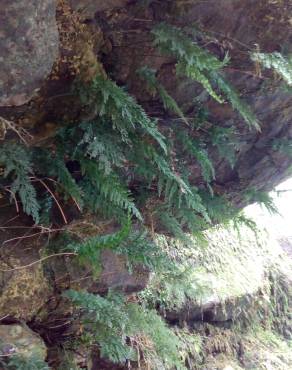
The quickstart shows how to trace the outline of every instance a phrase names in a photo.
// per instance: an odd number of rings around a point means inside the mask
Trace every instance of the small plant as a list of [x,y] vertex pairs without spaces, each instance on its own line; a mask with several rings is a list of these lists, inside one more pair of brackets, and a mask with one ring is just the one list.
[[156,76],[156,71],[145,66],[138,70],[138,75],[146,81],[149,92],[154,97],[158,95],[162,101],[165,109],[169,111],[173,112],[179,116],[188,126],[189,124],[182,111],[179,107],[175,100],[171,97],[163,86],[157,81]]
[[40,358],[36,355],[33,355],[29,357],[27,357],[16,354],[16,355],[11,356],[7,363],[5,363],[1,361],[1,365],[7,370],[50,370],[50,369],[45,361]]
[[245,192],[245,194],[246,200],[250,203],[257,203],[264,207],[268,210],[270,214],[279,214],[278,210],[275,204],[273,199],[269,193],[263,191],[259,191],[255,189],[250,189]]
[[207,51],[203,49],[198,45],[179,28],[163,23],[155,27],[152,31],[154,38],[154,44],[162,52],[174,56],[177,60],[176,70],[179,75],[183,75],[196,81],[201,84],[208,93],[219,103],[223,103],[224,99],[215,90],[214,85],[223,93],[230,102],[233,108],[238,111],[250,128],[260,129],[257,119],[248,106],[241,100],[236,91],[223,77],[220,70],[230,61],[227,54],[222,62]]
[[[31,153],[22,145],[14,143],[6,143],[0,146],[0,165],[4,167],[4,170],[2,174],[3,180],[1,187],[7,190],[11,194],[11,198],[15,197],[15,194],[18,194],[22,203],[24,212],[33,217],[34,221],[38,224],[40,206],[38,202],[35,188],[32,183],[31,178],[33,175],[33,171],[31,159]],[[5,179],[10,179],[10,181],[5,181]]]
[[292,141],[288,139],[282,138],[280,139],[274,139],[272,143],[272,146],[273,150],[278,151],[283,154],[289,156],[289,157],[292,156]]
[[80,292],[69,290],[65,294],[72,302],[73,304],[81,309],[82,321],[86,329],[86,335],[82,338],[89,344],[99,344],[101,356],[107,358],[116,363],[124,363],[129,360],[143,362],[154,369],[161,370],[174,368],[183,370],[185,368],[178,354],[179,340],[167,326],[156,312],[152,310],[147,310],[135,303],[129,302],[121,295],[117,293],[111,292],[105,297],[103,297],[84,292]]
[[264,53],[256,52],[251,54],[251,59],[256,62],[260,63],[263,67],[268,69],[272,69],[283,78],[283,79],[290,87],[292,84],[292,60],[291,56],[285,57],[280,53],[279,52],[269,53]]
[[234,168],[236,161],[236,153],[238,145],[235,136],[234,127],[226,128],[216,126],[211,128],[210,133],[210,138],[212,145],[216,147],[221,158],[226,159],[229,163],[232,169]]

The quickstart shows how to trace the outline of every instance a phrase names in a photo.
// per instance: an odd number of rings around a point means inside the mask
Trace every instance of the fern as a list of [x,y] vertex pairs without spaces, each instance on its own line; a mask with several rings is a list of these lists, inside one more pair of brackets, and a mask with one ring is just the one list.
[[264,191],[260,191],[253,188],[246,190],[244,196],[248,203],[257,203],[264,207],[268,210],[270,214],[279,214],[278,210],[275,204],[273,199],[270,194]]
[[49,370],[48,364],[42,359],[36,355],[32,355],[28,357],[16,354],[12,356],[11,356],[7,364],[0,361],[0,364],[2,364],[4,369],[9,370]]
[[226,159],[229,163],[233,169],[236,161],[236,152],[238,144],[234,137],[234,128],[225,128],[215,126],[210,131],[210,136],[212,145],[216,146],[216,147],[221,158]]
[[40,206],[37,199],[36,191],[31,181],[31,177],[33,173],[32,165],[29,152],[22,146],[15,143],[9,143],[2,145],[0,151],[0,163],[5,169],[3,175],[4,178],[12,177],[12,182],[10,187],[10,191],[15,194],[18,194],[22,204],[23,211],[32,217],[37,224],[39,221],[39,214]]
[[104,199],[106,199],[118,207],[124,210],[128,213],[136,217],[142,221],[142,217],[139,211],[130,197],[129,191],[124,187],[122,185],[117,175],[113,174],[107,176],[101,171],[96,163],[85,159],[81,159],[81,165],[82,173],[88,177],[92,183],[93,183]]
[[251,59],[256,62],[258,62],[263,65],[264,68],[272,69],[280,75],[286,83],[290,86],[292,85],[292,60],[291,56],[285,58],[282,54],[278,52],[270,53],[261,53],[257,52],[251,54]]
[[75,180],[69,171],[66,165],[64,158],[65,154],[60,150],[56,153],[52,161],[52,156],[50,152],[45,149],[40,149],[38,148],[34,150],[34,158],[35,166],[39,172],[47,176],[54,178],[56,178],[61,192],[65,195],[65,200],[68,200],[68,198],[73,198],[78,204],[82,209],[83,203],[83,196],[81,188],[77,184]]
[[206,150],[201,143],[196,140],[192,139],[187,135],[185,131],[180,130],[177,134],[177,138],[178,138],[185,151],[195,157],[201,166],[203,178],[208,183],[215,179],[215,170]]
[[[186,369],[183,364],[178,354],[179,342],[177,338],[161,319],[155,311],[146,309],[134,303],[127,302],[124,296],[117,293],[110,292],[106,298],[88,293],[69,290],[64,295],[70,299],[74,305],[80,308],[83,312],[83,322],[89,333],[89,341],[94,344],[99,344],[100,348],[101,356],[107,358],[116,363],[123,363],[128,360],[137,360],[137,356],[143,351],[143,357],[145,362],[154,369],[159,370],[176,368],[181,370]],[[149,343],[149,346],[142,344]]]
[[95,272],[99,272],[100,268],[100,259],[101,251],[106,248],[109,249],[114,249],[120,246],[121,243],[128,237],[131,227],[130,218],[127,223],[124,224],[120,231],[111,234],[105,235],[99,235],[89,238],[82,242],[78,242],[70,243],[65,246],[64,250],[68,250],[78,254],[78,259],[80,263],[87,265],[91,265]]
[[223,98],[217,94],[212,85],[215,84],[224,94],[230,102],[233,108],[238,111],[250,127],[260,130],[260,127],[256,118],[250,109],[240,98],[236,91],[222,76],[219,71],[230,61],[227,54],[222,62],[217,58],[194,43],[192,39],[185,35],[181,29],[162,23],[154,28],[152,32],[154,36],[154,44],[164,53],[172,55],[177,58],[177,72],[186,76],[200,83],[213,98],[220,103],[224,102]]
[[80,87],[80,96],[84,103],[94,105],[96,108],[96,116],[99,116],[109,120],[112,124],[114,129],[119,131],[122,138],[125,142],[129,142],[129,131],[134,130],[137,126],[141,128],[143,132],[151,136],[161,147],[166,153],[167,151],[163,135],[158,130],[155,122],[148,117],[146,113],[140,105],[136,103],[135,99],[112,81],[97,75],[93,81],[89,85]]
[[108,129],[106,132],[100,124],[89,122],[85,122],[87,123],[83,123],[79,126],[83,131],[83,136],[82,140],[78,144],[78,148],[84,153],[91,159],[97,159],[99,167],[106,175],[113,171],[114,168],[118,168],[122,167],[126,161],[121,142],[117,136],[112,134]]
[[210,76],[215,83],[216,83],[218,87],[224,94],[230,102],[233,108],[238,111],[250,128],[254,128],[258,131],[262,130],[261,129],[256,117],[248,105],[243,102],[235,89],[224,79],[220,73],[215,72],[211,71]]
[[129,234],[128,238],[118,245],[114,250],[116,253],[121,254],[127,256],[128,264],[131,271],[134,264],[141,264],[146,267],[151,271],[156,272],[163,270],[170,265],[170,261],[165,254],[153,240],[151,240],[146,231],[144,232],[137,231]]
[[222,98],[214,91],[206,73],[203,72],[217,70],[223,67],[228,61],[227,56],[222,63],[215,57],[197,45],[183,33],[181,29],[162,23],[155,27],[152,31],[155,38],[154,41],[154,45],[158,47],[162,52],[171,54],[178,59],[177,70],[178,74],[183,74],[192,79],[200,83],[214,99],[221,103],[223,102]]
[[165,109],[171,111],[175,113],[188,125],[188,122],[183,113],[174,99],[170,96],[166,90],[157,80],[155,75],[156,71],[149,68],[145,66],[145,67],[140,68],[138,71],[139,76],[143,78],[146,81],[149,92],[150,91],[151,95],[155,97],[157,95],[160,97],[163,103]]

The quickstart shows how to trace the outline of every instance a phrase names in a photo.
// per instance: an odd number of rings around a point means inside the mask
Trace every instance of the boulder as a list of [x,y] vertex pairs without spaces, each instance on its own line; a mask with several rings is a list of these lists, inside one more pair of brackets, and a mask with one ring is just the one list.
[[[36,264],[36,265],[18,270],[0,272],[0,317],[11,317],[26,320],[30,320],[46,302],[51,293],[51,289],[46,278],[45,278],[41,264]],[[6,264],[1,261],[0,264],[0,268],[4,270],[10,270],[12,260],[10,258],[10,263]],[[23,265],[23,259],[14,259],[13,262],[17,267]],[[36,260],[33,255],[31,261]]]
[[13,324],[11,325],[0,325],[0,353],[1,357],[6,356],[18,355],[25,358],[29,358],[33,356],[39,359],[45,360],[47,354],[47,350],[45,345],[43,341],[36,333],[31,330],[26,326],[17,324]]
[[58,32],[55,17],[55,0],[45,0],[41,1],[35,0],[2,0],[0,12],[0,106],[19,106],[29,101],[42,84],[51,71],[58,54]]
[[85,289],[93,293],[101,294],[106,292],[110,289],[115,289],[127,293],[139,292],[146,287],[150,276],[150,272],[140,264],[133,265],[131,271],[129,268],[127,258],[108,249],[104,249],[101,253],[100,259],[97,263],[98,272],[93,272],[90,266],[85,266],[79,263],[77,258],[61,257],[46,262],[46,268],[50,273],[53,280],[51,285],[55,285],[58,290],[70,289]]
[[[172,323],[192,323],[197,322],[222,323],[244,319],[254,312],[261,310],[266,312],[270,303],[271,285],[277,284],[269,279],[272,273],[282,283],[281,288],[290,286],[287,278],[291,270],[285,259],[281,248],[274,239],[263,232],[258,231],[257,234],[247,228],[242,228],[240,236],[232,229],[216,227],[205,232],[205,236],[208,243],[202,248],[195,240],[192,246],[171,238],[160,237],[157,239],[162,248],[166,247],[176,252],[184,265],[193,270],[190,279],[191,285],[197,294],[186,291],[186,297],[184,303],[170,304],[164,313],[168,321]],[[286,297],[289,297],[288,288]],[[175,303],[176,296],[172,299]]]

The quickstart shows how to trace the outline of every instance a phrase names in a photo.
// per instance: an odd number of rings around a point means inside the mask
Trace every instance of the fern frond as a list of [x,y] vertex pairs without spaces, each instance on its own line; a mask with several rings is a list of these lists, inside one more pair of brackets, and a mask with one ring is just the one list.
[[108,174],[114,170],[114,168],[119,168],[123,166],[126,161],[125,156],[123,152],[122,144],[117,136],[112,133],[109,129],[105,130],[105,127],[99,122],[88,122],[80,124],[80,128],[83,130],[83,136],[82,140],[77,144],[81,151],[86,154],[89,158],[97,160],[99,165],[99,168],[105,172],[105,174]]
[[50,370],[50,369],[47,363],[37,354],[33,353],[29,356],[26,356],[21,354],[16,353],[9,356],[9,359],[8,364],[4,363],[0,360],[0,365],[4,365],[3,369],[10,370]]
[[99,235],[89,238],[82,242],[78,242],[70,243],[65,246],[65,250],[68,250],[78,254],[78,259],[80,263],[93,266],[92,267],[95,272],[100,272],[100,261],[101,251],[104,249],[116,249],[128,238],[131,228],[131,223],[129,218],[126,223],[122,227],[119,231],[111,234],[103,235]]
[[221,158],[226,159],[229,163],[233,169],[236,161],[236,152],[238,145],[238,143],[235,138],[235,133],[233,128],[225,128],[215,126],[210,131],[210,136],[212,145],[216,146],[216,147]]
[[36,191],[34,187],[31,182],[29,176],[21,175],[16,178],[11,185],[11,190],[14,194],[18,193],[22,204],[23,210],[26,214],[32,216],[32,217],[36,223],[39,223],[39,217],[40,205],[37,199]]
[[235,89],[228,84],[220,74],[219,69],[222,69],[229,61],[228,55],[221,61],[211,54],[194,43],[191,38],[185,35],[181,29],[163,23],[154,28],[152,32],[154,35],[154,44],[163,52],[172,55],[177,58],[177,71],[200,83],[213,98],[220,103],[225,102],[212,87],[213,81],[229,100],[234,109],[238,111],[250,127],[253,127],[260,132],[260,127],[255,116],[247,105],[241,101]]
[[182,75],[184,75],[191,79],[200,83],[209,94],[214,99],[219,103],[221,104],[224,102],[223,98],[216,93],[212,86],[209,78],[201,72],[199,68],[195,65],[190,65],[186,64],[183,62],[179,62],[177,65],[177,72]]
[[130,192],[121,184],[120,180],[117,175],[113,173],[109,175],[105,175],[103,171],[100,170],[97,163],[87,159],[82,158],[80,161],[82,173],[87,177],[96,188],[96,189],[104,199],[108,200],[113,206],[116,206],[124,210],[131,215],[142,221],[142,217],[140,212],[137,208],[135,204],[132,200],[130,196]]
[[261,130],[260,126],[256,117],[248,105],[243,102],[239,96],[237,91],[224,79],[220,73],[214,72],[210,72],[210,76],[215,83],[216,83],[218,87],[225,95],[230,102],[233,108],[238,111],[250,128],[254,128],[258,131],[262,131]]
[[250,203],[257,203],[266,208],[270,214],[279,214],[277,207],[274,202],[273,198],[271,196],[268,192],[257,190],[252,188],[247,190],[246,190],[244,194],[246,200]]
[[189,124],[182,111],[179,107],[175,100],[170,96],[166,90],[157,80],[156,75],[155,77],[156,71],[145,66],[141,68],[138,71],[139,76],[143,78],[146,81],[148,89],[150,92],[152,96],[156,96],[158,93],[158,95],[161,99],[165,109],[173,112],[179,116],[187,125]]
[[80,93],[83,97],[83,101],[87,103],[91,102],[96,108],[96,115],[98,116],[107,118],[112,124],[113,128],[119,131],[124,141],[129,143],[129,131],[133,130],[137,127],[140,127],[144,133],[150,135],[160,146],[167,153],[167,149],[164,141],[164,137],[157,128],[156,122],[150,119],[142,107],[137,103],[133,97],[126,92],[114,82],[101,76],[97,75],[89,85],[82,88]]
[[8,143],[1,146],[0,151],[0,163],[4,168],[3,178],[12,177],[12,183],[10,189],[13,193],[19,195],[23,208],[24,212],[32,217],[37,224],[39,221],[39,214],[40,206],[37,199],[36,191],[32,183],[30,178],[33,174],[33,172],[30,154],[24,147],[15,143]]
[[274,69],[274,71],[280,75],[286,83],[290,86],[292,85],[292,60],[291,56],[286,58],[280,53],[279,52],[269,53],[262,53],[256,52],[251,54],[251,59],[256,62],[259,62],[265,68],[270,69]]
[[46,176],[48,176],[56,179],[60,187],[60,191],[64,194],[65,201],[69,198],[73,198],[78,204],[82,209],[83,205],[83,196],[81,188],[77,184],[71,173],[69,171],[64,160],[65,154],[59,149],[53,159],[51,153],[45,149],[37,148],[34,152],[34,164],[37,168],[39,172]]
[[215,170],[206,150],[197,140],[193,139],[184,131],[180,130],[177,134],[177,138],[180,140],[181,144],[186,152],[194,156],[199,163],[201,167],[203,179],[208,183],[215,179]]
[[167,23],[162,23],[158,25],[151,31],[154,36],[154,45],[158,47],[161,51],[165,52],[170,53],[178,58],[178,60],[184,60],[188,66],[194,65],[201,71],[205,70],[210,71],[218,70],[225,66],[228,62],[228,57],[225,58],[224,61],[220,61],[214,56],[194,43],[180,28],[166,24]]
[[[137,351],[142,351],[144,360],[155,370],[169,370],[175,368],[182,370],[186,370],[179,355],[179,342],[177,338],[157,313],[153,310],[149,310],[135,303],[127,302],[124,296],[117,293],[111,292],[105,297],[84,292],[80,292],[69,290],[64,295],[71,300],[73,304],[83,311],[83,324],[88,330],[93,344],[99,344],[102,357],[108,358],[113,362],[125,363],[126,360],[137,360]],[[138,346],[137,339],[144,338],[147,343],[151,343],[150,347],[141,343]]]
[[223,102],[222,98],[216,93],[211,84],[206,72],[215,71],[225,66],[228,61],[228,56],[221,62],[214,56],[197,45],[179,28],[162,23],[154,28],[152,32],[154,36],[154,45],[159,48],[162,52],[170,54],[176,57],[178,61],[177,67],[177,71],[179,74],[183,74],[201,84],[212,97],[220,103]]

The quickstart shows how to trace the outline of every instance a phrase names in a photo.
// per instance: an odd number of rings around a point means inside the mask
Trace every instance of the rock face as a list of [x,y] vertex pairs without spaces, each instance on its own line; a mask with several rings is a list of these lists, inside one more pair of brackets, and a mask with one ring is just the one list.
[[[28,268],[19,270],[4,272],[0,272],[0,313],[1,317],[11,317],[28,320],[34,316],[46,301],[51,292],[51,290],[45,277],[43,271],[42,266],[39,264]],[[22,261],[27,260],[27,259],[20,258],[13,261],[17,267],[18,266],[22,265]],[[11,265],[0,262],[1,269],[9,270]]]
[[96,1],[88,0],[69,0],[69,2],[72,8],[73,9],[81,13],[82,17],[88,19],[92,19],[97,12],[101,12],[110,10],[123,8],[129,1],[130,0],[100,0]]
[[[26,227],[24,221],[17,218],[16,222],[10,224],[7,228],[1,230],[0,239],[0,317],[11,318],[19,320],[30,320],[46,302],[52,291],[45,276],[41,263],[34,263],[41,258],[40,253],[41,246],[44,240],[29,237],[23,239],[21,243],[17,243]],[[0,214],[0,225],[6,224],[4,223],[13,217],[14,211],[13,207],[6,207],[4,212]],[[4,204],[0,199],[0,206]],[[13,239],[10,243],[5,241]]]
[[76,260],[68,258],[56,258],[46,264],[46,269],[49,269],[50,273],[53,278],[53,283],[60,291],[68,288],[75,289],[86,289],[91,292],[100,294],[105,293],[110,289],[118,290],[127,293],[131,293],[138,292],[146,287],[149,280],[150,274],[149,270],[138,264],[135,264],[130,271],[128,265],[127,257],[115,253],[108,249],[103,249],[101,253],[100,261],[97,261],[97,267],[100,263],[100,272],[96,273],[92,273],[92,270],[81,265]]
[[32,356],[45,360],[47,353],[46,347],[42,339],[35,333],[28,328],[28,327],[16,324],[11,325],[0,325],[0,351],[1,357],[6,356],[10,356],[14,354],[19,355],[23,357],[28,358]]
[[105,290],[106,292],[109,288],[113,289],[117,289],[122,291],[128,293],[138,292],[146,288],[149,278],[150,272],[146,268],[141,265],[135,265],[131,274],[127,265],[127,259],[123,256],[118,255],[109,250],[104,250],[102,253],[102,260],[101,262],[103,270],[98,280],[99,291]]
[[53,64],[57,58],[58,50],[58,34],[55,16],[55,0],[34,1],[11,0],[1,0],[0,19],[0,106],[16,106],[21,105],[29,101],[36,89],[39,88],[51,71]]
[[[234,322],[242,320],[247,313],[256,312],[261,309],[269,311],[267,298],[270,294],[271,283],[269,277],[271,271],[275,274],[285,287],[289,287],[290,283],[287,277],[292,273],[288,263],[284,263],[284,256],[280,246],[270,235],[269,239],[264,233],[255,235],[252,231],[242,227],[240,236],[234,231],[218,227],[205,232],[208,243],[205,247],[200,249],[195,240],[191,248],[183,243],[171,238],[160,237],[157,239],[162,248],[169,248],[181,258],[181,263],[193,270],[190,279],[191,285],[186,294],[186,298],[183,304],[179,303],[162,310],[169,323],[193,323],[203,322],[223,324],[225,322]],[[163,292],[163,282],[157,283],[155,276],[149,285],[151,292],[151,287],[159,286]],[[196,289],[195,296],[192,292],[192,287]]]
[[[208,108],[210,122],[219,126],[236,128],[238,141],[235,165],[232,169],[226,160],[222,160],[215,148],[208,147],[216,172],[216,179],[214,184],[238,206],[244,206],[246,202],[241,195],[245,188],[253,188],[266,191],[272,188],[288,176],[287,171],[290,165],[290,159],[282,153],[272,149],[272,139],[290,139],[292,135],[291,116],[292,112],[291,95],[287,92],[264,71],[257,73],[256,68],[250,57],[250,53],[256,50],[255,43],[261,52],[268,53],[284,49],[287,53],[291,52],[292,27],[290,15],[292,6],[290,1],[244,1],[212,0],[205,2],[191,2],[187,8],[182,9],[185,2],[173,2],[169,1],[157,2],[153,1],[148,9],[137,14],[137,9],[129,6],[127,13],[121,12],[111,24],[115,31],[111,33],[113,48],[111,53],[107,56],[108,68],[113,69],[115,78],[130,87],[132,93],[140,99],[150,114],[162,116],[162,127],[171,127],[172,117],[166,115],[161,106],[152,96],[145,94],[145,90],[137,78],[136,69],[146,65],[157,70],[158,78],[188,115],[191,116],[197,109],[193,102],[196,97]],[[227,52],[231,58],[229,65],[224,69],[225,76],[239,92],[242,99],[248,103],[257,116],[261,126],[262,132],[249,131],[243,121],[228,104],[221,105],[202,93],[197,84],[175,76],[175,60],[163,56],[153,48],[152,39],[149,35],[149,29],[159,22],[167,22],[178,26],[189,25],[199,30],[197,39],[207,46],[212,53],[222,59]],[[195,185],[202,183],[200,168],[193,164],[189,166]]]

